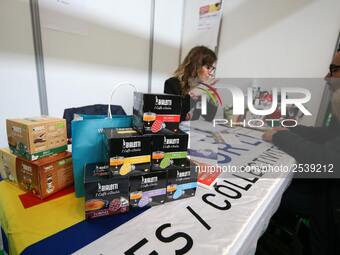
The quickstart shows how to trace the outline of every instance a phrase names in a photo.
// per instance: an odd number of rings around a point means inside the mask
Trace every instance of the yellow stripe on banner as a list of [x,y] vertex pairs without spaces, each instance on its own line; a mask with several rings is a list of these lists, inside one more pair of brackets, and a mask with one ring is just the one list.
[[8,239],[10,254],[19,254],[27,247],[43,239],[84,220],[84,198],[76,198],[74,193],[69,194],[41,204],[25,209],[22,205],[18,195],[25,193],[15,186],[2,180],[0,183],[0,224],[4,230]]
[[[138,156],[126,158],[124,158],[123,164],[127,163],[130,164],[136,164],[147,163],[151,161],[151,156],[149,155],[141,155],[143,156]],[[113,160],[112,162],[110,159],[110,164],[111,166],[115,166],[116,165]]]

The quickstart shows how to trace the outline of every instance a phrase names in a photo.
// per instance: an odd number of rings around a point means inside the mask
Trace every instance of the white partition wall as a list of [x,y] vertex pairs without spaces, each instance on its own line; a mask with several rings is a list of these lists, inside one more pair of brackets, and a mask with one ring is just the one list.
[[152,84],[151,91],[154,93],[163,93],[164,87],[164,81],[173,75],[173,73],[179,64],[179,58],[181,38],[182,28],[182,18],[184,2],[183,0],[155,0],[155,7],[154,30],[154,35],[152,73]]
[[[297,1],[293,0],[283,1],[261,0],[223,0],[223,17],[221,25],[216,76],[220,78],[252,78],[256,77],[265,78],[322,78],[326,73],[333,53],[340,27],[340,0],[305,0]],[[187,0],[185,3],[182,51],[182,59],[192,46],[202,41],[201,36],[206,36],[197,29],[198,8],[203,5],[218,2],[211,0]],[[316,81],[301,86],[311,90],[312,96],[311,104],[313,117],[308,120],[306,124],[314,125],[324,87],[322,80]],[[270,87],[270,83],[265,85]]]
[[[228,78],[235,77],[242,78],[246,77],[281,78],[319,78],[306,83],[306,79],[300,86],[310,90],[312,95],[310,106],[313,115],[303,124],[314,125],[318,112],[322,93],[325,85],[321,78],[328,72],[328,67],[331,60],[340,27],[340,1],[334,0],[308,0],[296,1],[292,0],[286,1],[256,0],[251,1],[235,0],[233,1],[224,1],[224,12],[220,39],[217,72],[218,77]],[[280,86],[285,86],[285,80]],[[277,88],[281,84],[275,84]]]
[[[42,29],[42,40],[45,62],[45,69],[49,114],[55,116],[62,116],[64,108],[108,102],[110,93],[117,82],[126,81],[135,85],[137,90],[146,92],[148,88],[148,74],[151,4],[151,0],[114,1],[110,0],[86,1],[74,1],[77,5],[68,7],[58,6],[55,1],[40,0],[40,13]],[[122,105],[127,113],[132,114],[132,92],[131,87],[120,89],[113,99],[113,103]],[[62,20],[68,20],[67,26],[58,21],[58,17]],[[50,18],[56,17],[55,21]]]
[[[217,45],[218,32],[220,23],[220,20],[218,16],[209,18],[203,20],[200,14],[200,8],[205,6],[214,4],[221,3],[221,0],[185,0],[183,23],[183,33],[181,55],[182,61],[193,46],[203,45],[208,47],[214,50]],[[202,22],[206,24],[202,27]]]
[[224,2],[224,13],[221,34],[217,75],[221,77],[290,77],[319,78],[325,75],[332,57],[340,27],[340,0],[302,0],[298,1],[292,0],[283,1],[261,0],[233,0]]
[[0,32],[1,36],[0,43],[0,132],[0,147],[7,146],[7,141],[5,120],[8,118],[23,117],[30,117],[40,115],[40,109],[34,52],[29,2],[28,0],[0,0]]

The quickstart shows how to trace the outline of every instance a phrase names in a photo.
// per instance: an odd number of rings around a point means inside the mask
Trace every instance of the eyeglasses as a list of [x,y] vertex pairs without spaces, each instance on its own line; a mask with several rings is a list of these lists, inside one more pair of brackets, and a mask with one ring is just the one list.
[[217,69],[216,68],[215,66],[205,65],[205,66],[208,70],[209,72],[213,72]]
[[329,67],[329,70],[330,76],[333,76],[334,73],[340,69],[340,65],[331,64]]

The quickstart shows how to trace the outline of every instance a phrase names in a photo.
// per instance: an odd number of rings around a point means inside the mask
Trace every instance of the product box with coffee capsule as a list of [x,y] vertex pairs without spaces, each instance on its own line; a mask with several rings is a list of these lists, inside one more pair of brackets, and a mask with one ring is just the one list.
[[167,175],[166,171],[154,171],[149,173],[145,173],[141,171],[134,171],[130,176],[130,205],[133,207],[139,207],[152,206],[159,205],[165,203],[166,199],[166,191]]
[[49,196],[63,189],[64,188],[73,184],[72,154],[69,152],[63,152],[50,156],[45,157],[41,159],[34,161],[29,161],[25,159],[18,157],[16,162],[17,174],[17,178],[19,187],[27,191],[32,191],[33,194],[41,199]]
[[11,153],[9,149],[10,148],[0,148],[0,174],[2,179],[7,180],[12,183],[15,184],[17,184],[16,165],[16,160],[17,156]]
[[85,215],[86,219],[98,218],[99,217],[111,215],[128,212],[129,208],[129,180],[127,176],[113,175],[112,174],[109,167],[106,163],[98,163],[96,164],[86,164],[84,171],[85,205]]
[[151,145],[151,137],[149,136],[141,135],[138,131],[131,128],[118,128],[116,129],[110,128],[103,129],[104,137],[104,148],[105,150],[104,155],[112,171],[117,174],[125,175],[135,170],[140,170],[146,172],[150,171]]
[[133,122],[136,129],[145,134],[157,133],[163,129],[168,129],[177,132],[179,126],[181,110],[181,96],[176,95],[164,94],[147,94],[136,92],[134,94],[133,118]]
[[9,119],[6,121],[8,142],[11,151],[15,154],[30,160],[34,160],[67,150],[66,124],[66,120],[64,119],[41,116],[43,117],[18,119]]
[[186,159],[184,163],[180,165],[175,165],[171,166],[171,168],[167,170],[168,175],[167,178],[168,179],[167,186],[167,202],[190,197],[195,196],[197,185],[197,178],[198,174],[195,166],[190,160]]
[[188,154],[187,152],[188,144],[188,134],[180,130],[176,133],[170,131],[164,130],[152,136],[152,143],[151,166],[151,170],[155,170],[166,169],[174,164],[180,165],[184,162]]

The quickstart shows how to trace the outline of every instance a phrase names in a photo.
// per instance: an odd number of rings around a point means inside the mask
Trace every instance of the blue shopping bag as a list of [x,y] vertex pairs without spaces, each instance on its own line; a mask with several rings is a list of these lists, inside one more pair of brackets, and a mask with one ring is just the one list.
[[135,85],[125,82],[117,83],[111,94],[107,110],[108,115],[96,115],[76,114],[75,119],[71,122],[72,144],[72,153],[73,167],[75,191],[76,197],[80,197],[84,196],[84,168],[86,164],[92,163],[105,162],[104,151],[104,145],[103,141],[104,137],[102,133],[102,128],[128,128],[132,127],[132,116],[122,115],[112,115],[111,104],[114,94],[123,86],[130,86],[136,91]]
[[125,128],[132,127],[132,116],[122,115],[115,115],[110,118],[104,115],[100,116],[82,115],[80,120],[73,120],[71,125],[72,131],[72,151],[73,167],[75,190],[76,197],[80,197],[84,196],[84,168],[85,164],[92,163],[103,162],[104,160],[103,134],[101,132],[103,128]]

